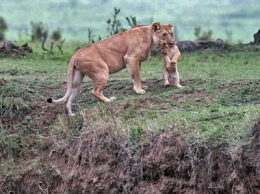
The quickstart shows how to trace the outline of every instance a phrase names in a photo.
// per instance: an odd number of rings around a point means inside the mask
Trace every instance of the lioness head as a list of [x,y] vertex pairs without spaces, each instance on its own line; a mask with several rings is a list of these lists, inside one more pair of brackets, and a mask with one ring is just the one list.
[[169,47],[167,46],[172,46],[175,44],[173,36],[173,25],[170,24],[166,25],[162,25],[158,22],[154,22],[152,25],[153,37],[153,41],[156,47],[161,50],[162,53],[166,52]]

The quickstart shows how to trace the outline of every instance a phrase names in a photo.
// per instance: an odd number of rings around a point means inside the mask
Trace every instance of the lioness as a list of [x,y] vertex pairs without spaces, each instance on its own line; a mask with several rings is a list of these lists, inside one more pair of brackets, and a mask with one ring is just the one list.
[[[181,54],[176,44],[173,45],[169,45],[169,48],[165,48],[165,49],[162,47],[162,52],[164,55],[164,65],[162,74],[164,82],[164,86],[166,87],[170,85],[170,84],[175,86],[178,88],[184,87],[180,85],[179,74],[177,68],[177,62]],[[166,51],[163,52],[163,50],[166,50]]]
[[47,99],[47,102],[52,103],[58,103],[63,102],[64,104],[65,113],[70,116],[74,116],[71,110],[71,105],[77,93],[83,78],[86,75],[93,80],[94,87],[91,93],[101,101],[108,102],[115,100],[115,97],[106,98],[102,93],[102,92],[106,85],[109,74],[115,73],[126,67],[128,70],[133,82],[133,90],[138,94],[142,94],[146,91],[142,88],[140,80],[140,68],[141,62],[146,60],[149,58],[151,49],[156,47],[160,49],[163,45],[174,45],[172,26],[171,24],[167,25],[162,25],[158,22],[155,22],[150,25],[133,28],[100,41],[86,46],[76,51],[76,52],[71,58],[68,66],[67,81],[67,90],[65,96],[59,99],[55,100],[51,98]]

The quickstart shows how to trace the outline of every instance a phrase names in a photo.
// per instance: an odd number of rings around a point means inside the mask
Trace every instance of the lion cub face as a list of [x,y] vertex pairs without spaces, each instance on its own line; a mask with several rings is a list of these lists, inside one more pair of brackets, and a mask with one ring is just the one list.
[[160,48],[159,49],[163,55],[168,55],[169,57],[169,52],[171,52],[171,47],[173,46],[169,46],[166,42],[165,44],[165,41],[160,41]]

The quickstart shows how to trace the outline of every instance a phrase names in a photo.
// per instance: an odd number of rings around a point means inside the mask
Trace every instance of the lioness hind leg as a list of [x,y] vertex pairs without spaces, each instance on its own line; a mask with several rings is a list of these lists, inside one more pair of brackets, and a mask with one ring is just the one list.
[[102,92],[104,89],[107,83],[108,75],[108,73],[106,76],[100,77],[97,79],[93,80],[94,82],[94,87],[91,93],[101,101],[104,102],[110,102],[116,99],[114,98],[116,97],[112,97],[108,98],[103,95]]
[[78,93],[78,89],[79,89],[81,83],[84,76],[84,74],[82,74],[79,70],[75,69],[74,72],[73,76],[71,92],[68,98],[64,103],[64,105],[65,113],[69,115],[70,116],[76,116],[74,115],[76,114],[72,113],[71,106],[72,103],[75,98],[76,94]]

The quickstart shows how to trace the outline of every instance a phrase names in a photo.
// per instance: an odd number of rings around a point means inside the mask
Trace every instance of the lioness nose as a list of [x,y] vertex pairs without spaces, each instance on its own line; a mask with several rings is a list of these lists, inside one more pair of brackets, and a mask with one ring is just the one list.
[[175,42],[173,41],[169,41],[168,44],[170,46],[174,46],[175,44]]

